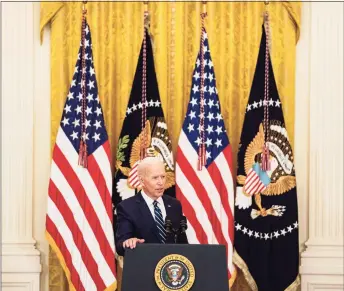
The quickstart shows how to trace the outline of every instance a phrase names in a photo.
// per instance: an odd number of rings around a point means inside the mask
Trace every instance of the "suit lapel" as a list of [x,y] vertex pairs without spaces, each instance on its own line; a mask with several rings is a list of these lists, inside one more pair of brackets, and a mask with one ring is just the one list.
[[170,219],[171,219],[173,215],[172,208],[172,207],[168,200],[167,196],[163,195],[162,197],[164,204],[166,212],[166,217]]
[[160,240],[158,232],[157,226],[148,206],[142,196],[142,194],[141,192],[137,194],[137,198],[136,201],[139,205],[139,208],[142,216],[142,220],[143,220],[146,227],[151,230],[152,233]]

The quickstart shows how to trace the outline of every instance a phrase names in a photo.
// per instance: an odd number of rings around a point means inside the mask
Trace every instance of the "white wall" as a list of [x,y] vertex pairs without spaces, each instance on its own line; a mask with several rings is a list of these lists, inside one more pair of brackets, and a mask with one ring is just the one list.
[[[47,194],[50,164],[50,31],[46,28],[42,47],[39,41],[39,3],[2,3],[2,76],[3,80],[2,93],[2,164],[3,224],[2,237],[3,247],[2,286],[4,290],[48,290],[48,245],[44,237]],[[301,36],[297,49],[295,132],[295,157],[299,203],[300,237],[301,250],[306,249],[301,259],[302,290],[343,290],[343,197],[343,8],[343,3],[304,3],[302,15]]]

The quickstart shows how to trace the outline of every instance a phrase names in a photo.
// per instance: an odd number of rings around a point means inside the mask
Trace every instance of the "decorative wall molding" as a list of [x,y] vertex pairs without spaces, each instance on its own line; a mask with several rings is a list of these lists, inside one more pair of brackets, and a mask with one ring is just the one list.
[[309,148],[308,152],[309,160],[309,175],[308,184],[309,206],[309,237],[306,243],[306,248],[301,257],[301,264],[302,290],[343,290],[344,271],[343,260],[343,137],[343,34],[343,13],[344,3],[314,2],[312,3],[303,3],[302,28],[301,37],[305,38],[305,45],[308,56],[303,55],[306,59],[297,63],[298,67],[307,66],[309,73],[305,76],[300,74],[304,69],[298,69],[296,78],[304,81],[304,87],[308,87],[309,97]]
[[34,6],[32,2],[2,3],[2,80],[2,130],[3,134],[2,145],[2,218],[2,286],[3,290],[23,290],[38,291],[41,268],[39,251],[36,249],[33,237],[33,152],[34,144],[33,140],[34,122],[34,49],[33,43],[34,35]]

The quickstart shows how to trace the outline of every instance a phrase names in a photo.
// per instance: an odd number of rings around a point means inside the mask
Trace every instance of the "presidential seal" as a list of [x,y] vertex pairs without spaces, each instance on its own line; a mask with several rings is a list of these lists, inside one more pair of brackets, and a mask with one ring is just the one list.
[[195,280],[195,270],[193,264],[185,257],[181,255],[177,254],[171,254],[161,259],[158,263],[155,270],[155,280],[158,287],[161,291],[172,291],[176,290],[181,291],[188,291],[192,286]]

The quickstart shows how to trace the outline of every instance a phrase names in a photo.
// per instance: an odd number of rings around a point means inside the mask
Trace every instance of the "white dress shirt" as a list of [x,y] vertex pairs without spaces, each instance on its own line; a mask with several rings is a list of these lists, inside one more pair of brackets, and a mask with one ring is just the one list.
[[[146,194],[145,194],[143,190],[141,191],[142,195],[142,196],[146,203],[154,219],[155,219],[154,208],[154,204],[153,204],[155,200],[154,200]],[[159,197],[156,201],[158,202],[158,206],[160,209],[162,213],[163,219],[165,222],[166,215],[166,211],[164,203],[162,197]]]

